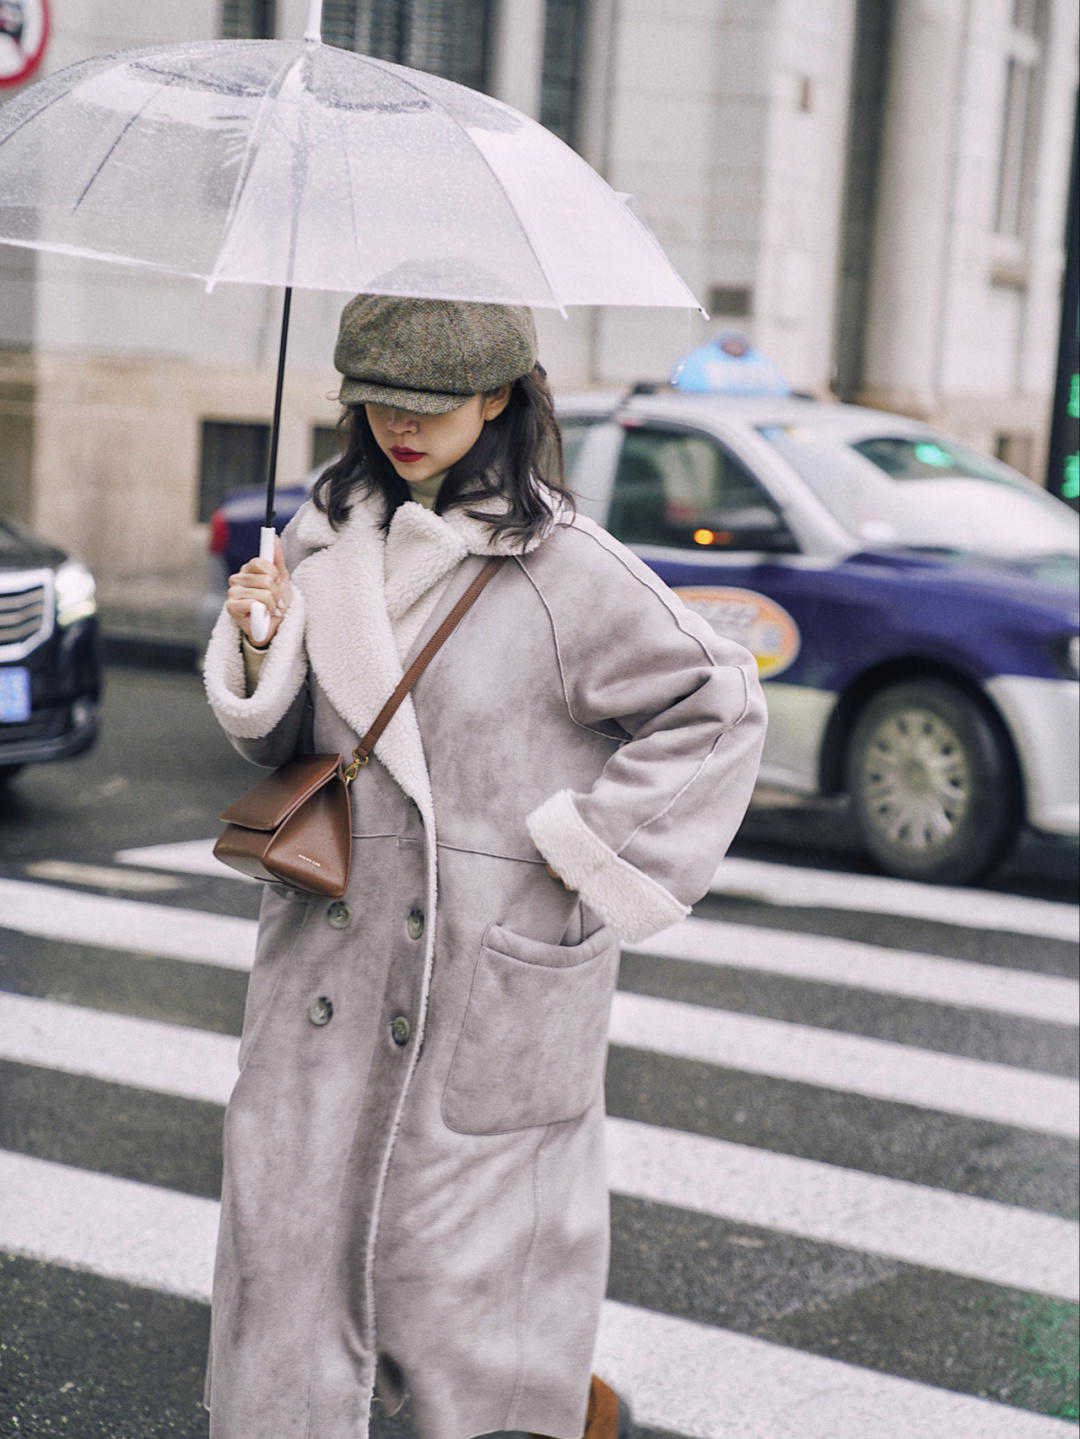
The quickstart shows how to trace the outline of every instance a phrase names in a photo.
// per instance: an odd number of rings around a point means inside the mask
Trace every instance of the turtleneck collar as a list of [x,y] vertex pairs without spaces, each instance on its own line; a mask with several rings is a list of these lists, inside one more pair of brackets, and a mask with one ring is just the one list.
[[438,494],[447,471],[444,470],[433,475],[426,480],[414,482],[408,481],[411,500],[419,503],[429,510],[433,510]]

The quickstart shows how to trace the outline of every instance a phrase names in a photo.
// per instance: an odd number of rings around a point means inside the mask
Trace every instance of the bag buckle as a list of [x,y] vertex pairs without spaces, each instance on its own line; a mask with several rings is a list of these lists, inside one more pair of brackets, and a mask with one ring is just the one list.
[[357,747],[353,752],[352,761],[343,769],[343,775],[346,785],[350,785],[357,776],[360,768],[368,763],[370,757]]

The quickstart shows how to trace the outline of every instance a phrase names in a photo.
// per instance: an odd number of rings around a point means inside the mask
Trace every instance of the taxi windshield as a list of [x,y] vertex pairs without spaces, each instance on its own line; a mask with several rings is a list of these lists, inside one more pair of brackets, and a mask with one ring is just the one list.
[[783,456],[840,524],[860,542],[867,545],[971,552],[1001,556],[1035,556],[1073,554],[1078,548],[1077,517],[1067,505],[1005,465],[979,455],[933,434],[872,436],[852,440],[806,425],[767,425],[758,431]]

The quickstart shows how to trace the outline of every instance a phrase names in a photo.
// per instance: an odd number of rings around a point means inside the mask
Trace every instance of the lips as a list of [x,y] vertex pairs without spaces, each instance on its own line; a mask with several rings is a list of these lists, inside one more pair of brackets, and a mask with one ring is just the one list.
[[423,452],[417,452],[406,447],[395,446],[390,448],[390,453],[395,460],[406,463],[418,460],[424,457]]

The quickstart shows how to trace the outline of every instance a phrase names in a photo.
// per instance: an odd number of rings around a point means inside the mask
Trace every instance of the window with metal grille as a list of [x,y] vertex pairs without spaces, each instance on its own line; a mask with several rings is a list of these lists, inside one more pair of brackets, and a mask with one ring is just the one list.
[[487,86],[493,0],[325,0],[322,18],[322,37],[325,42],[419,69],[482,90]]
[[223,0],[221,15],[221,35],[225,38],[273,38],[275,25],[275,0]]
[[544,43],[541,82],[541,123],[570,145],[576,144],[577,136],[582,67],[585,44],[586,6],[582,0],[546,0],[544,26]]
[[260,483],[265,477],[268,454],[270,426],[264,423],[239,423],[228,421],[203,420],[202,431],[198,515],[199,521],[207,521],[229,492],[241,486]]

